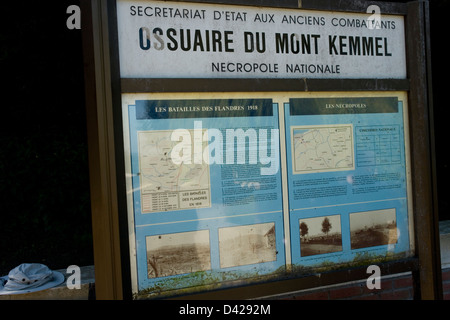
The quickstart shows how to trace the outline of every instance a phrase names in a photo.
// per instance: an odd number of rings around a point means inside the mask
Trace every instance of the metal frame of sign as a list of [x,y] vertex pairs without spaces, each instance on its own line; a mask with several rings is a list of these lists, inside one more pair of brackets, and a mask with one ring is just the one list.
[[[407,79],[219,79],[185,79],[181,78],[139,79],[120,78],[119,67],[116,2],[112,0],[82,0],[82,20],[89,155],[91,190],[92,222],[96,276],[96,299],[128,299],[132,297],[128,224],[122,118],[122,93],[169,93],[260,92],[363,92],[406,92],[408,98],[412,201],[414,216],[414,257],[380,263],[382,276],[409,271],[413,273],[415,298],[422,299],[441,299],[442,293],[435,174],[431,87],[428,1],[416,1],[407,3],[369,2],[362,0],[343,1],[313,0],[285,0],[281,1],[265,0],[258,1],[257,6],[365,13],[369,4],[379,5],[382,14],[402,15],[405,19],[407,66]],[[254,298],[279,294],[362,279],[367,279],[366,266],[354,266],[347,268],[324,272],[319,276],[307,276],[284,278],[268,283],[262,282],[245,286],[182,296],[182,298],[219,298]],[[201,1],[181,1],[217,4],[255,6],[254,0],[239,0]]]

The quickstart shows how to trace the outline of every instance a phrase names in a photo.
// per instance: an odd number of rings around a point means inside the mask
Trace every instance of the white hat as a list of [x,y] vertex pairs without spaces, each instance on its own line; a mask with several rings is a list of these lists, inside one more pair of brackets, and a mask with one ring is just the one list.
[[0,295],[28,293],[47,289],[58,285],[65,281],[64,275],[59,272],[50,270],[48,267],[42,264],[34,263],[23,263],[10,271],[8,275],[0,278]]

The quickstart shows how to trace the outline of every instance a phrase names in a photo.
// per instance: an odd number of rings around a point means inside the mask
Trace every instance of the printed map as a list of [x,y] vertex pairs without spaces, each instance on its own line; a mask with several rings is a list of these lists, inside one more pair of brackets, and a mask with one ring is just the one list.
[[[139,155],[139,166],[140,170],[139,174],[141,194],[141,207],[143,213],[179,210],[193,208],[210,207],[210,184],[209,165],[204,161],[200,164],[194,164],[192,160],[188,163],[175,164],[172,160],[171,150],[180,142],[171,140],[172,131],[144,131],[138,133]],[[192,139],[194,138],[193,130],[188,130]],[[208,147],[205,141],[202,151]],[[194,140],[190,145],[194,147]]]
[[312,127],[292,127],[293,153],[293,168],[294,174],[310,173],[317,172],[326,172],[348,170],[354,170],[353,126],[351,124],[347,125],[318,126]]

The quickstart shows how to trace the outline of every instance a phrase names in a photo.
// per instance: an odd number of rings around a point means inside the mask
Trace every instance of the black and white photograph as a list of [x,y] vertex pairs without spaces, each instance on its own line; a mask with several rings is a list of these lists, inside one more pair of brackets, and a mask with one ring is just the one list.
[[276,248],[275,223],[266,223],[253,225],[223,228],[219,229],[219,238],[220,266],[223,268],[246,265],[274,261],[276,260]]
[[330,216],[325,216],[312,218],[302,219],[299,220],[300,235],[300,249],[302,257],[314,255],[323,254],[342,251],[342,239],[340,215],[332,215]]
[[207,270],[211,269],[209,234],[209,230],[200,230],[191,232],[179,233],[151,236],[146,237],[148,274],[148,278],[154,278],[170,276]]
[[363,212],[351,213],[350,218],[351,245],[351,249],[356,249],[384,245],[388,245],[397,243],[398,236],[397,232],[396,215],[396,209],[385,209],[383,210],[379,210]]

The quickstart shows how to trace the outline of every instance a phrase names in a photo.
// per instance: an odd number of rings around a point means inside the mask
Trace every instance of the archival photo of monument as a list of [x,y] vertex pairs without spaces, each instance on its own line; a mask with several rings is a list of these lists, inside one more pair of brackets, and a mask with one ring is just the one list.
[[202,230],[198,231],[159,235],[146,237],[147,255],[148,278],[154,278],[170,276],[195,272],[209,270],[211,269],[209,230]]
[[342,239],[340,215],[333,215],[329,216],[325,216],[303,219],[299,219],[300,237],[300,249],[302,257],[342,251]]
[[350,215],[351,248],[352,249],[356,249],[376,246],[393,244],[397,243],[397,237],[396,210],[393,208],[389,209],[352,213]]

